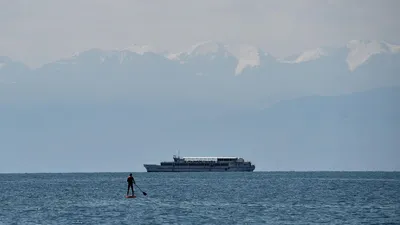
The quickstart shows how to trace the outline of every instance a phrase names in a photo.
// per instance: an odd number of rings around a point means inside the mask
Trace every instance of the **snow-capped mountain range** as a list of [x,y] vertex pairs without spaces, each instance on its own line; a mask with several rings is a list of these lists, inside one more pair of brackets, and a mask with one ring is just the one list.
[[[234,63],[234,75],[241,75],[245,69],[257,68],[267,63],[298,64],[319,60],[328,57],[334,58],[340,55],[341,57],[346,56],[341,60],[346,63],[349,71],[353,71],[369,61],[373,56],[382,55],[390,56],[400,54],[400,45],[395,45],[380,41],[369,41],[351,40],[342,48],[319,48],[307,50],[297,55],[281,59],[275,58],[260,48],[248,44],[236,45],[229,45],[218,42],[208,41],[198,43],[192,46],[186,52],[173,53],[166,51],[147,45],[132,45],[123,49],[111,50],[106,50],[94,49],[74,54],[70,57],[44,65],[47,66],[54,63],[59,64],[76,64],[84,58],[91,57],[93,61],[97,58],[102,63],[108,60],[117,60],[118,64],[128,63],[133,60],[137,59],[137,56],[143,56],[146,54],[151,54],[155,56],[161,57],[172,62],[177,62],[180,64],[186,64],[198,60],[206,60],[212,64],[219,63],[218,59],[231,59]],[[8,63],[13,61],[4,57],[0,59],[0,69],[5,69]],[[202,73],[202,71],[197,72]]]
[[396,54],[400,53],[400,45],[394,45],[383,42],[372,41],[368,42],[364,42],[357,40],[353,40],[348,43],[346,48],[350,49],[346,59],[350,70],[354,70],[358,67],[364,63],[368,61],[368,59],[374,55],[383,54]]
[[[244,69],[254,67],[260,66],[263,56],[274,58],[260,48],[248,44],[234,45],[229,45],[218,42],[208,41],[204,42],[196,43],[185,52],[174,53],[170,53],[166,51],[162,51],[148,45],[141,46],[137,45],[133,45],[122,50],[118,51],[114,51],[114,53],[120,53],[122,58],[124,57],[124,53],[129,52],[141,55],[147,53],[151,53],[163,56],[168,59],[178,61],[182,64],[197,57],[208,57],[211,61],[219,57],[233,57],[238,61],[235,70],[235,75],[241,74]],[[372,56],[382,54],[396,54],[400,53],[400,45],[393,45],[386,42],[374,41],[369,41],[351,40],[343,49],[347,50],[346,62],[350,71],[354,71],[358,67],[367,62]],[[285,63],[302,63],[319,59],[323,57],[333,56],[338,49],[324,48],[319,48],[307,50],[299,54],[292,60],[276,59],[278,62]]]
[[76,53],[69,57],[46,64],[36,69],[31,69],[22,63],[14,61],[7,57],[0,57],[0,85],[11,84],[16,87],[24,88],[19,84],[23,82],[26,86],[24,90],[45,84],[57,91],[64,89],[69,85],[69,89],[78,87],[84,90],[89,89],[96,83],[104,89],[97,88],[103,92],[111,84],[119,85],[114,91],[118,90],[122,94],[134,90],[152,91],[162,93],[186,94],[189,90],[199,96],[205,96],[212,97],[211,88],[217,93],[223,93],[230,98],[269,98],[285,91],[288,96],[298,96],[310,94],[340,94],[387,86],[400,86],[400,46],[381,41],[368,41],[352,40],[340,48],[322,47],[305,51],[293,56],[282,58],[276,58],[262,49],[248,44],[232,45],[211,41],[202,42],[192,46],[186,51],[176,53],[163,50],[148,45],[142,46],[134,45],[121,49],[106,50],[102,49],[93,49]]

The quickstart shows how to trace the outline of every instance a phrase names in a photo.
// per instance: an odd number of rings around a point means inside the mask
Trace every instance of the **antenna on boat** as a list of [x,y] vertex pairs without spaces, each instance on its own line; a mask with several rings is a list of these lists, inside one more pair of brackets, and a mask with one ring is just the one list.
[[177,150],[177,155],[174,155],[173,158],[176,159],[174,158],[180,159],[180,150]]

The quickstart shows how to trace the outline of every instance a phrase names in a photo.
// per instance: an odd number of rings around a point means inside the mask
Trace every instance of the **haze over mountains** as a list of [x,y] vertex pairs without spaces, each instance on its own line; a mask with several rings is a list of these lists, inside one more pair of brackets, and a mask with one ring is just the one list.
[[[319,48],[301,53],[295,56],[282,59],[277,59],[257,47],[247,45],[231,46],[216,42],[206,42],[195,45],[186,52],[178,53],[172,53],[160,52],[149,46],[135,46],[122,50],[108,50],[92,49],[58,61],[49,63],[37,69],[31,70],[27,67],[6,57],[0,59],[0,75],[3,88],[20,91],[11,95],[16,97],[21,93],[20,88],[26,92],[36,93],[35,88],[42,89],[44,85],[49,91],[63,95],[71,89],[80,94],[84,93],[96,95],[117,95],[126,96],[126,92],[149,92],[154,95],[158,91],[176,97],[183,95],[192,95],[198,98],[207,97],[227,100],[231,98],[263,101],[266,95],[281,93],[285,96],[295,97],[299,95],[318,94],[339,94],[354,91],[399,84],[398,76],[400,55],[400,47],[383,42],[373,41],[351,41],[342,48]],[[2,94],[1,102],[10,99],[8,94],[6,100]],[[11,89],[10,84],[14,84]]]
[[[76,171],[76,164],[83,171],[144,171],[142,164],[169,160],[178,149],[185,155],[239,155],[256,163],[256,170],[399,170],[400,98],[400,46],[378,41],[364,41],[352,40],[341,48],[318,48],[279,60],[253,45],[228,45],[216,42],[207,42],[196,44],[186,52],[172,53],[158,50],[150,46],[131,46],[122,50],[107,50],[93,49],[32,69],[7,57],[0,57],[0,105],[2,114],[0,121],[1,149],[7,149],[6,156],[0,158],[0,172],[38,172],[57,167],[59,171]],[[31,154],[22,153],[28,148],[32,149]],[[96,155],[87,149],[97,149]]]

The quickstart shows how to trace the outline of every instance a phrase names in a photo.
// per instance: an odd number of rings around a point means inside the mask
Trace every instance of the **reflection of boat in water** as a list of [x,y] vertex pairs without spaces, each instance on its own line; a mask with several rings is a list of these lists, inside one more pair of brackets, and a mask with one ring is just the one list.
[[183,157],[179,157],[173,156],[174,161],[165,162],[161,162],[160,165],[152,164],[144,164],[144,166],[148,172],[251,172],[255,170],[255,165],[252,165],[250,161],[246,161],[242,158],[234,157]]

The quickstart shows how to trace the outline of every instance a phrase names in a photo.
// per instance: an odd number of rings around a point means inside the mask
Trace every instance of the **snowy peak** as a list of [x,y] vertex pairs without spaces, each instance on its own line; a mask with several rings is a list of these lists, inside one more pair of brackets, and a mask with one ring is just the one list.
[[358,67],[364,63],[372,56],[376,54],[383,54],[381,53],[389,54],[400,53],[400,46],[392,45],[385,42],[373,41],[367,41],[353,40],[348,42],[347,46],[349,53],[346,60],[348,64],[349,70],[353,71]]
[[228,57],[233,56],[226,50],[225,45],[222,44],[222,43],[210,41],[203,41],[205,42],[200,42],[192,46],[186,51],[185,52],[173,53],[164,54],[165,57],[171,60],[180,61],[181,64],[185,64],[187,60],[196,58],[197,57],[208,57],[212,60],[214,60],[217,56]]
[[306,51],[302,53],[302,54],[298,56],[294,62],[297,63],[312,61],[328,55],[327,51],[321,48],[317,48],[317,49]]
[[123,51],[127,51],[132,52],[137,54],[142,55],[146,53],[152,53],[159,54],[163,52],[157,48],[153,46],[147,45],[137,45],[135,44],[123,49]]
[[172,58],[177,59],[192,58],[200,56],[210,56],[213,60],[217,55],[221,56],[226,57],[232,56],[228,50],[226,49],[226,45],[222,44],[223,43],[208,41],[204,41],[206,42],[201,42],[194,45],[189,48],[188,51],[180,53],[170,54],[169,58],[172,59]]
[[195,55],[193,56],[202,55],[206,55],[213,54],[221,52],[225,52],[226,49],[225,49],[224,45],[218,42],[206,41],[205,42],[201,42],[194,45],[193,45],[187,53],[189,55]]
[[132,45],[128,47],[121,49],[106,50],[98,49],[91,49],[86,51],[74,53],[71,57],[57,61],[56,63],[61,64],[76,64],[79,62],[88,62],[85,60],[90,60],[90,62],[100,63],[104,63],[110,60],[117,61],[121,64],[134,60],[137,56],[141,56],[147,53],[153,53],[161,56],[165,53],[158,48],[148,45]]
[[75,52],[72,56],[71,58],[83,57],[86,55],[100,55],[103,57],[110,57],[122,55],[128,55],[132,53],[139,55],[143,55],[146,53],[153,53],[159,55],[165,54],[167,52],[160,49],[160,48],[149,45],[140,45],[134,44],[125,48],[119,49],[90,49],[86,51],[80,52]]
[[[400,53],[400,46],[389,44],[385,42],[373,41],[367,41],[353,40],[348,42],[345,48],[347,49],[347,57],[344,59],[348,65],[348,70],[353,71],[362,64],[367,62],[370,57],[377,54],[393,54]],[[335,57],[338,49],[324,48],[316,48],[316,49],[303,52],[300,54],[293,57],[286,58],[278,60],[279,62],[284,63],[301,63],[308,62],[320,59],[324,57]]]
[[102,61],[102,59],[104,59],[106,55],[110,55],[112,53],[107,51],[98,49],[89,49],[89,50],[78,52],[73,53],[70,57],[62,58],[52,63],[45,64],[44,66],[46,66],[50,65],[54,63],[60,65],[69,65],[83,63],[88,62],[85,60],[90,59],[88,60],[93,61],[94,58],[97,61]]
[[263,56],[269,55],[265,53],[260,49],[254,46],[246,44],[241,44],[243,45],[237,45],[227,46],[228,50],[238,61],[237,67],[235,69],[235,75],[238,75],[242,73],[245,68],[250,67],[255,67],[260,65]]
[[279,59],[280,62],[285,63],[302,63],[317,60],[321,58],[329,55],[329,53],[326,49],[320,48],[315,48],[317,49],[308,50],[299,54],[295,56],[289,57],[289,59]]
[[[217,56],[230,57],[234,57],[237,61],[237,65],[235,69],[235,75],[241,74],[245,68],[259,66],[261,62],[262,57],[268,55],[260,49],[254,46],[246,44],[236,45],[227,45],[218,42],[206,41],[193,45],[187,53],[180,54],[188,57],[203,56],[209,56],[211,60]],[[179,58],[176,53],[174,59]]]

